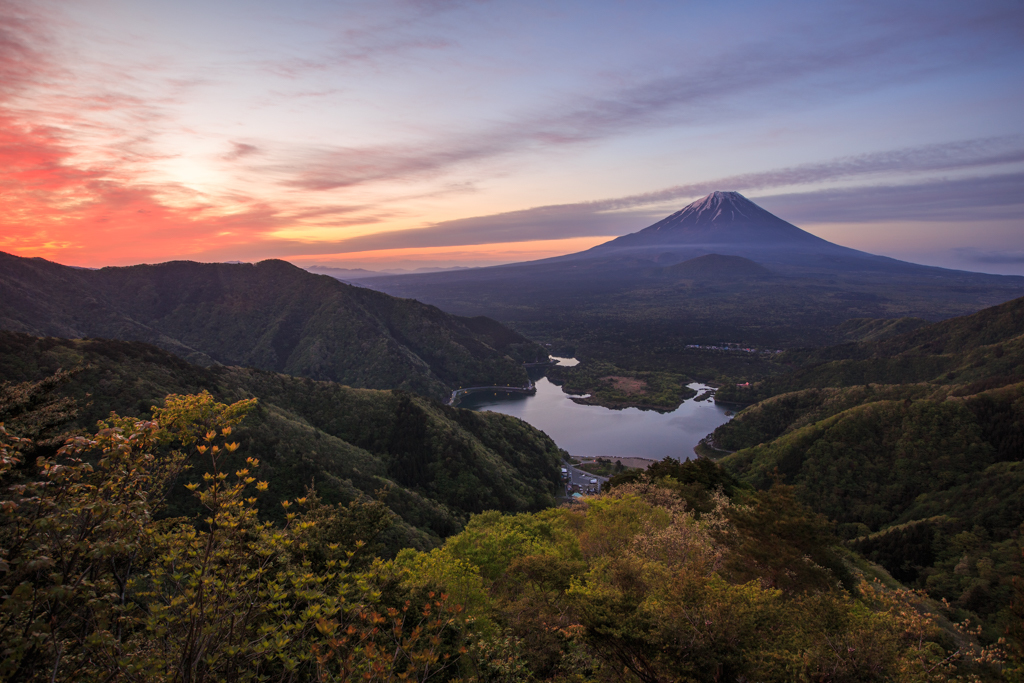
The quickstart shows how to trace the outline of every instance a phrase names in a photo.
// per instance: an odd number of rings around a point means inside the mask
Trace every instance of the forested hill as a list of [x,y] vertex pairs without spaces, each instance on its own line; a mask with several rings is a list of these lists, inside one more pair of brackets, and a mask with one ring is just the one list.
[[[42,380],[60,369],[84,368],[54,390],[56,395],[73,399],[78,407],[74,421],[61,426],[61,430],[91,430],[113,410],[122,415],[148,417],[153,406],[162,406],[168,394],[197,394],[207,389],[221,403],[257,397],[258,405],[233,434],[245,454],[261,460],[261,477],[271,483],[271,494],[261,494],[261,506],[273,518],[282,516],[278,500],[299,498],[312,482],[326,503],[372,501],[379,493],[398,518],[384,543],[391,552],[403,547],[430,547],[461,528],[471,514],[493,509],[514,512],[543,509],[553,504],[561,457],[559,449],[546,435],[514,417],[452,408],[402,391],[354,389],[334,383],[298,378],[272,372],[224,366],[199,367],[145,343],[104,340],[66,340],[0,332],[0,378],[15,384]],[[15,433],[36,438],[32,425],[21,423],[4,410],[18,407],[17,391],[0,383],[0,422]],[[172,494],[169,514],[196,514],[193,499],[179,480]]]
[[39,259],[25,259],[0,252],[0,328],[34,335],[73,338],[106,338],[150,342],[194,363],[247,366],[367,388],[400,388],[441,399],[458,385],[525,384],[527,377],[521,363],[546,358],[543,348],[489,319],[455,317],[425,304],[347,285],[327,276],[314,275],[282,261],[271,260],[253,264],[207,264],[181,262],[90,270],[69,267]]
[[851,345],[792,354],[804,363],[820,360],[877,358],[911,355],[963,354],[988,346],[1011,342],[1024,336],[1024,297],[984,309],[974,314],[954,318],[908,331],[877,342],[863,342]]
[[939,323],[885,340],[789,354],[787,360],[805,364],[790,374],[749,387],[721,391],[727,397],[766,397],[741,411],[733,421],[716,429],[707,445],[732,452],[720,463],[749,484],[764,488],[779,480],[797,486],[797,496],[814,510],[838,521],[851,547],[886,567],[895,577],[949,603],[949,617],[981,623],[990,642],[1001,636],[1015,618],[1009,610],[1014,578],[1024,574],[1024,298],[971,315]]
[[794,368],[792,372],[766,380],[749,388],[725,387],[719,393],[719,399],[739,403],[753,403],[779,394],[811,388],[851,386],[869,384],[896,384],[925,382],[937,385],[971,385],[968,391],[975,392],[1024,380],[1024,298],[1018,298],[971,315],[959,317],[926,326],[880,341],[861,342],[823,348],[787,352],[780,360]]
[[[1020,632],[993,646],[990,633],[1021,612],[1024,584],[1012,592],[1012,565],[1002,560],[1015,539],[1000,538],[987,556],[983,527],[966,531],[956,520],[935,526],[962,556],[951,566],[944,546],[940,576],[969,596],[964,609],[982,611],[985,633],[955,631],[937,615],[941,607],[899,587],[887,575],[838,545],[830,523],[795,500],[805,487],[754,491],[708,460],[657,463],[642,477],[629,472],[608,483],[611,491],[559,508],[550,507],[560,452],[543,434],[511,416],[458,410],[405,392],[358,389],[252,369],[196,366],[148,344],[122,341],[45,339],[0,332],[0,376],[41,384],[0,386],[0,529],[4,537],[0,582],[5,618],[0,621],[4,681],[181,681],[181,661],[193,667],[192,681],[434,680],[441,681],[894,681],[1020,681]],[[943,415],[923,425],[944,429],[932,445],[941,453],[962,426]],[[873,557],[893,545],[868,534],[856,546]],[[64,426],[85,426],[103,416],[56,452]],[[964,515],[974,491],[947,490]],[[983,449],[970,474],[999,457]],[[59,368],[84,367],[69,378],[51,374]],[[917,503],[941,507],[948,499],[924,497]],[[66,401],[47,401],[48,386]]]

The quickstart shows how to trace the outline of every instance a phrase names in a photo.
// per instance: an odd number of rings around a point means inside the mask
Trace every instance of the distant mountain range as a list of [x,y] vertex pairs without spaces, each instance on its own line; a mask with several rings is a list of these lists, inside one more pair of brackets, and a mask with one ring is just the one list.
[[361,268],[343,268],[315,265],[306,268],[307,271],[316,274],[328,275],[342,281],[357,281],[365,278],[385,275],[408,274],[417,274],[437,272],[445,272],[468,269],[467,267],[457,266],[445,268],[439,267],[425,267],[413,269],[386,269],[378,271],[374,271]]
[[0,252],[0,329],[40,336],[105,338],[149,342],[194,363],[246,366],[361,387],[385,389],[402,388],[441,399],[459,385],[523,385],[528,379],[521,363],[546,358],[544,349],[488,318],[460,318],[421,303],[346,285],[333,278],[310,273],[280,260],[251,264],[205,264],[181,262],[92,270],[72,268],[40,259],[27,259]]
[[625,344],[658,344],[671,354],[672,339],[684,338],[693,342],[741,341],[769,345],[819,345],[844,339],[836,327],[851,318],[919,318],[934,320],[970,313],[1024,294],[1024,277],[981,274],[919,265],[855,250],[823,240],[774,215],[735,192],[715,192],[646,228],[581,252],[537,261],[444,273],[367,278],[360,283],[399,296],[414,297],[460,315],[490,315],[539,340],[561,342],[593,354],[617,354]]

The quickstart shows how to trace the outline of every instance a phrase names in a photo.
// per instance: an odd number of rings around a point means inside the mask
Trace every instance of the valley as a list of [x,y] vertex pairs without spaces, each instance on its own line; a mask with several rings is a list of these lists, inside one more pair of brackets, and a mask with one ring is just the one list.
[[[809,236],[732,193],[716,193],[640,233],[546,263],[361,280],[381,289],[420,296],[463,315],[269,261],[253,264],[174,263],[90,271],[0,254],[0,476],[5,480],[0,581],[13,621],[0,627],[17,673],[54,665],[49,651],[11,629],[47,615],[66,648],[94,656],[108,641],[159,670],[169,665],[148,647],[155,633],[179,643],[189,639],[186,619],[216,632],[216,614],[162,609],[194,599],[200,586],[176,577],[216,577],[218,609],[234,614],[241,636],[225,635],[210,652],[241,652],[245,665],[289,679],[286,670],[312,672],[327,646],[367,667],[365,651],[333,637],[338,628],[374,648],[393,647],[406,623],[445,635],[434,641],[407,640],[384,670],[406,674],[441,651],[454,662],[449,680],[513,664],[535,680],[620,680],[699,680],[706,667],[781,683],[797,669],[813,680],[906,680],[1017,681],[1024,650],[1024,476],[1024,303],[1022,279],[944,271],[854,252]],[[89,610],[107,610],[118,585],[137,602],[117,613],[124,635],[104,641]],[[61,586],[85,560],[108,598]],[[563,505],[569,456],[593,462],[570,469],[585,494]],[[209,681],[232,677],[235,664],[211,655]],[[68,554],[70,534],[76,534],[103,553]],[[20,585],[55,596],[46,604],[23,601]],[[268,639],[283,623],[295,639]],[[394,618],[392,631],[360,626]],[[417,603],[421,616],[397,617]]]
[[699,2],[392,0],[319,1],[0,0],[0,683],[1024,683],[1024,7],[1024,0]]

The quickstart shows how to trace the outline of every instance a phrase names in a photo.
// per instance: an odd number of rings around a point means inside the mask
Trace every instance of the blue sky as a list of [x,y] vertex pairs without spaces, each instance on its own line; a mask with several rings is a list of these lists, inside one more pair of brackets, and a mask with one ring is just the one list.
[[802,228],[846,246],[919,262],[981,271],[1024,274],[1024,5],[1019,2],[492,2],[478,1],[270,2],[0,1],[0,155],[0,214],[7,228],[0,250],[89,266],[188,258],[201,261],[285,258],[298,264],[385,268],[499,263],[569,253],[639,229],[712,190],[737,190]]

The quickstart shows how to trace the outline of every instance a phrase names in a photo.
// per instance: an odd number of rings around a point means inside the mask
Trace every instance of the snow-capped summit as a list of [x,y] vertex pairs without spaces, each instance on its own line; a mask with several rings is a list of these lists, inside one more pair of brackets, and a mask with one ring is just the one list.
[[825,246],[827,242],[766,211],[737,192],[716,191],[642,230],[608,242],[601,248],[615,248],[660,245],[739,244],[751,246],[761,243],[775,247],[784,245],[803,246]]

